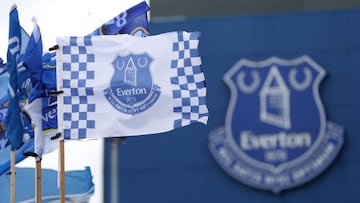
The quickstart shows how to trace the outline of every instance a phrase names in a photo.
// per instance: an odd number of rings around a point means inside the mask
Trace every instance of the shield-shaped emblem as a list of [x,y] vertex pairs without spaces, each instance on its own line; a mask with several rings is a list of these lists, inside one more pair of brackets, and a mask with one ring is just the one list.
[[325,74],[324,70],[307,57],[303,57],[296,60],[283,60],[274,57],[260,63],[247,60],[241,60],[224,76],[224,80],[231,90],[231,97],[226,119],[225,124],[229,141],[239,154],[247,161],[261,168],[276,171],[280,171],[305,159],[316,149],[324,136],[326,120],[323,106],[318,91],[320,82],[323,78]]
[[118,100],[125,104],[132,106],[135,104],[140,102],[146,98],[150,94],[153,84],[152,78],[150,74],[149,66],[152,61],[151,57],[146,54],[134,55],[136,54],[131,54],[124,57],[119,56],[115,59],[113,63],[115,70],[115,72],[112,78],[110,85],[111,90],[114,94]]
[[141,54],[131,54],[124,56],[117,56],[113,62],[113,66],[115,71],[110,82],[110,86],[104,91],[106,97],[113,106],[120,111],[124,113],[131,114],[142,112],[152,105],[145,103],[152,98],[155,102],[160,95],[159,87],[154,84],[152,79],[150,70],[150,66],[153,60],[147,53],[143,53]]
[[224,76],[224,80],[231,90],[231,96],[224,127],[214,131],[209,135],[210,143],[210,150],[217,161],[227,172],[240,181],[256,188],[269,189],[277,193],[285,188],[289,188],[300,185],[319,174],[328,166],[338,153],[343,143],[343,128],[335,123],[326,121],[324,109],[319,93],[319,85],[325,75],[325,70],[306,55],[295,59],[288,60],[272,57],[264,61],[251,61],[243,58],[235,64]]

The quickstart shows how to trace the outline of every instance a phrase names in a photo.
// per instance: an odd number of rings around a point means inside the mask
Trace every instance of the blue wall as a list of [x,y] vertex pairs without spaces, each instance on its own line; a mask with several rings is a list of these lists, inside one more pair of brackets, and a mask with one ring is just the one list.
[[[163,22],[152,22],[150,26],[151,35],[175,30],[198,31],[202,33],[200,40],[200,51],[208,89],[207,102],[210,113],[208,125],[196,124],[167,133],[161,134],[127,138],[125,142],[119,146],[119,192],[120,202],[143,203],[147,202],[168,203],[197,203],[201,202],[212,203],[222,202],[231,203],[253,203],[264,202],[268,203],[341,202],[358,202],[360,198],[359,185],[360,177],[360,108],[360,10],[330,11],[265,15],[237,16],[202,18]],[[272,56],[283,58],[296,58],[304,54],[308,55],[326,70],[327,75],[320,86],[320,92],[328,120],[339,124],[345,128],[345,143],[334,163],[319,176],[304,185],[290,190],[286,190],[277,195],[271,192],[251,188],[235,180],[220,168],[208,150],[208,136],[210,132],[223,125],[230,94],[229,89],[222,80],[223,75],[241,58],[253,60],[264,60]],[[105,190],[106,202],[109,202],[110,194],[110,141],[105,141]]]

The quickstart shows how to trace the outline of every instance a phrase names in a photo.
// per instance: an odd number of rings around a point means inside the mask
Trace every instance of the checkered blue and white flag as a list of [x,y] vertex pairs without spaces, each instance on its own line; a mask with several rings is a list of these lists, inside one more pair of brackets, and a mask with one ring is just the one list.
[[56,54],[57,72],[57,89],[64,92],[58,95],[58,126],[65,139],[78,139],[108,137],[130,136],[150,134],[165,132],[197,122],[206,124],[208,119],[208,110],[206,104],[206,88],[204,75],[201,65],[201,59],[198,48],[200,32],[194,32],[189,33],[181,31],[161,34],[144,38],[135,37],[128,35],[71,37],[57,37],[57,43],[59,47]]

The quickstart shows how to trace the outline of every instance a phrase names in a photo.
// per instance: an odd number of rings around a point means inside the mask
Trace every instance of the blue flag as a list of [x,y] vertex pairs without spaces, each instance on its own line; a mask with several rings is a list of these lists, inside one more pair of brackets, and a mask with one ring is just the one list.
[[[5,137],[6,126],[5,124],[7,108],[7,101],[4,102],[6,103],[0,104],[0,175],[2,175],[10,170],[10,160],[11,146],[6,136]],[[29,133],[30,137],[27,141],[22,144],[21,147],[16,150],[15,161],[15,163],[18,163],[25,159],[26,157],[28,157],[23,154],[29,152],[34,152],[34,144],[33,133],[28,129],[31,129],[31,125],[30,118],[26,115],[22,115],[24,120],[24,132]],[[2,90],[1,88],[1,92],[3,92]]]
[[[65,174],[66,202],[78,202],[85,203],[89,202],[94,193],[94,184],[92,180],[92,174],[90,168],[86,167],[85,169],[81,170],[66,171]],[[16,194],[16,202],[36,203],[35,194],[34,184],[28,184],[34,181],[34,168],[16,168],[16,191],[21,191]],[[42,169],[42,184],[46,187],[43,187],[42,192],[42,202],[45,203],[56,202],[60,202],[60,195],[59,189],[57,186],[58,174],[56,170],[48,169]],[[2,188],[0,202],[10,202],[10,197],[9,190],[4,189],[10,187],[10,175],[2,175],[0,178],[0,188]]]
[[1,75],[5,72],[7,72],[7,65],[5,64],[4,63],[2,58],[0,56],[0,75]]
[[[56,137],[58,125],[57,114],[57,96],[49,93],[57,91],[56,82],[56,56],[55,52],[43,54],[43,74],[42,81],[45,94],[43,98],[42,115],[43,119],[42,121],[43,135],[44,139],[42,141],[43,147],[42,151],[44,154],[52,151],[58,147],[58,141],[52,138]],[[147,13],[150,9],[146,2],[144,1],[130,8],[116,16],[92,32],[87,36],[102,35],[129,34],[135,36],[144,37],[149,35]],[[41,146],[36,141],[35,142],[35,146]]]
[[39,26],[38,27],[35,17],[33,20],[34,24],[34,28],[25,51],[23,64],[30,73],[32,87],[29,99],[29,103],[26,107],[27,111],[30,116],[32,125],[34,128],[35,149],[34,153],[38,155],[37,158],[42,158],[42,142],[43,138],[42,133],[42,97],[45,97],[44,93],[42,79],[43,74],[42,63],[42,54],[43,50],[42,45],[42,41]]
[[43,51],[41,35],[39,27],[37,24],[35,17],[33,20],[34,24],[34,28],[27,45],[23,59],[23,63],[26,68],[30,73],[31,82],[32,86],[31,93],[29,96],[29,102],[32,102],[37,98],[44,96],[44,92],[42,84],[42,77],[43,73],[42,66],[42,55]]
[[7,110],[7,108],[0,107],[0,154],[1,152],[1,151],[7,147],[9,143],[8,140],[5,135],[6,128],[5,125],[5,117]]
[[[0,175],[2,175],[9,171],[10,167],[10,161],[9,156],[10,158],[11,147],[9,142],[6,136],[5,137],[6,127],[5,122],[8,109],[7,107],[8,101],[7,87],[9,80],[9,75],[6,71],[1,73],[0,74]],[[32,138],[31,138],[20,147],[16,151],[15,162],[17,163],[25,159],[24,152],[33,151],[34,142]],[[27,116],[23,116],[25,125],[29,130],[31,127],[29,118]],[[6,68],[6,64],[0,64],[0,68]],[[26,131],[26,129],[23,130]]]
[[0,90],[1,94],[0,99],[0,109],[2,116],[0,123],[6,124],[2,126],[2,132],[6,132],[6,137],[1,139],[2,147],[0,154],[0,175],[6,172],[10,169],[10,162],[9,158],[11,149],[16,149],[16,153],[15,162],[17,163],[25,159],[24,152],[33,151],[33,132],[30,119],[28,115],[22,111],[22,107],[26,104],[29,95],[31,84],[28,71],[23,66],[22,60],[29,37],[22,27],[20,25],[16,6],[13,6],[10,12],[9,39],[9,44],[7,56],[8,61],[6,66],[0,66],[0,70],[7,70],[8,72],[2,71],[0,75]]
[[8,140],[5,135],[6,130],[5,123],[6,116],[7,110],[7,88],[8,84],[9,76],[7,72],[7,68],[6,64],[4,64],[2,59],[0,57],[0,152],[6,147],[7,147],[9,143]]
[[8,72],[10,76],[9,81],[9,95],[7,116],[6,123],[6,134],[11,145],[11,149],[14,150],[18,149],[23,143],[23,127],[21,112],[19,91],[18,84],[18,78],[17,69],[20,61],[21,41],[21,29],[18,17],[18,13],[15,5],[10,11],[9,22],[9,42],[7,56],[7,60]]
[[[9,75],[7,71],[6,64],[2,64],[2,60],[0,57],[0,69],[4,69],[6,71],[0,72],[0,175],[1,175],[9,171],[10,167],[10,161],[9,156],[10,158],[11,147],[7,137],[5,136],[6,130],[6,126],[5,122],[7,114],[8,108],[7,109],[8,101],[8,91],[7,91],[9,80]],[[25,142],[21,147],[16,150],[16,154],[15,161],[17,163],[25,159],[24,152],[34,152],[34,143],[32,129],[30,119],[26,114],[22,114],[23,121],[24,123],[24,127],[23,132],[29,135],[30,139]]]
[[42,128],[45,134],[47,133],[51,133],[52,131],[56,131],[57,127],[57,119],[56,115],[57,109],[57,102],[56,95],[50,93],[56,91],[56,73],[55,56],[55,52],[51,53],[48,53],[44,54],[43,59],[43,73],[42,82],[43,88],[45,92],[45,96],[43,97],[42,106],[42,118],[43,116]]
[[132,7],[116,16],[112,19],[95,30],[88,35],[108,35],[125,34],[129,34],[135,36],[147,36],[149,33],[148,27],[147,12],[150,9],[146,2],[144,1]]

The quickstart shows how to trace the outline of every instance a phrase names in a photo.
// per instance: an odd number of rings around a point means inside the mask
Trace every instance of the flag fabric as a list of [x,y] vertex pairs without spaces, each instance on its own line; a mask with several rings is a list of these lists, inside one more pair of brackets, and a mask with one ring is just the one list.
[[[94,185],[92,179],[92,174],[90,168],[86,167],[85,169],[79,170],[66,171],[65,176],[66,180],[65,185],[66,190],[65,193],[66,198],[66,202],[70,202],[85,203],[89,202],[94,193]],[[22,191],[17,193],[15,198],[17,203],[36,203],[35,195],[35,191],[34,184],[28,184],[35,179],[34,168],[22,168],[16,167],[16,181],[15,186],[16,191]],[[45,187],[42,188],[42,202],[46,203],[55,202],[60,202],[60,194],[59,189],[57,186],[57,180],[58,174],[56,170],[48,169],[42,169],[42,183]],[[2,175],[0,178],[0,188],[10,188],[10,175]],[[4,189],[1,193],[0,203],[7,203],[10,201],[10,197],[9,190]]]
[[58,122],[59,130],[63,135],[64,139],[78,139],[143,135],[165,132],[197,122],[206,124],[208,119],[208,110],[206,104],[206,90],[205,79],[201,64],[201,59],[198,48],[200,33],[179,31],[162,34],[143,38],[126,35],[71,37],[57,37],[57,43],[59,47],[56,54],[57,72],[57,88],[64,93],[58,95]]
[[[57,91],[56,82],[56,53],[54,52],[43,54],[43,74],[42,81],[45,94],[43,98],[42,116],[43,136],[42,143],[34,143],[38,147],[37,154],[41,154],[39,152],[41,144],[42,144],[42,149],[43,154],[49,153],[58,148],[58,139],[56,139],[58,125],[57,120],[57,98],[55,94],[50,94]],[[129,34],[135,36],[144,37],[149,35],[149,28],[148,24],[147,13],[150,9],[147,3],[144,1],[130,8],[116,16],[92,32],[87,36],[104,35]]]
[[7,112],[7,88],[8,84],[9,76],[7,72],[7,68],[6,64],[4,64],[2,59],[0,57],[0,153],[4,148],[8,146],[9,143],[7,138],[5,135],[6,129],[5,124],[5,120]]
[[[41,81],[43,92],[34,90],[35,91],[31,91],[31,97],[35,97],[32,95],[37,95],[42,97],[41,102],[42,107],[41,118],[42,132],[41,136],[36,138],[35,143],[36,148],[33,152],[39,157],[37,158],[42,158],[42,154],[50,153],[51,152],[58,148],[58,141],[52,138],[56,137],[58,124],[57,123],[57,100],[56,95],[51,93],[56,92],[56,71],[55,56],[55,52],[50,53],[46,52],[42,57],[42,74]],[[31,105],[31,103],[26,106],[27,111],[39,112],[38,105]]]
[[56,94],[51,94],[57,91],[56,88],[56,75],[55,56],[55,52],[52,53],[45,53],[43,56],[43,69],[42,84],[44,89],[45,95],[42,99],[42,128],[43,132],[42,139],[42,144],[36,143],[37,147],[42,147],[43,154],[49,153],[53,151],[58,148],[58,140],[52,138],[56,137],[58,125],[57,122],[57,101]]
[[35,18],[33,18],[34,28],[26,48],[24,56],[23,63],[26,68],[30,73],[32,88],[29,97],[28,102],[29,104],[25,107],[30,116],[32,125],[34,129],[34,137],[36,146],[34,146],[34,152],[39,160],[42,156],[43,143],[42,126],[42,112],[43,98],[45,95],[42,82],[43,73],[42,62],[42,54],[43,50],[40,29]]
[[1,75],[5,72],[7,72],[7,68],[6,64],[4,64],[3,60],[0,56],[0,75]]
[[20,103],[20,98],[18,84],[18,66],[20,61],[21,41],[21,29],[18,17],[18,14],[16,6],[11,8],[9,19],[9,43],[7,55],[7,62],[8,72],[10,76],[9,81],[9,92],[8,107],[6,123],[6,134],[11,146],[12,150],[18,149],[23,143],[23,128]]
[[[0,176],[4,174],[10,170],[10,159],[11,147],[9,142],[6,136],[5,137],[6,127],[5,122],[8,108],[7,107],[7,102],[8,98],[7,89],[8,85],[9,75],[6,71],[0,73]],[[16,150],[15,161],[17,163],[25,159],[24,152],[33,151],[33,145],[34,143],[32,138],[28,139],[21,147]],[[31,128],[29,118],[25,116],[23,116],[25,123],[26,128],[24,131]],[[0,69],[6,69],[6,64],[3,64],[0,57]]]
[[5,135],[6,130],[5,123],[5,117],[7,110],[7,108],[5,107],[0,106],[0,154],[1,152],[4,148],[8,146],[9,143],[8,140]]
[[7,69],[7,73],[3,72],[1,75],[1,83],[6,80],[8,80],[6,89],[2,84],[0,89],[1,93],[1,111],[3,115],[3,119],[5,122],[5,128],[6,138],[1,140],[4,148],[0,151],[0,174],[7,172],[10,168],[10,151],[16,149],[15,163],[20,162],[27,157],[22,153],[29,151],[33,151],[33,132],[29,116],[21,110],[27,102],[27,100],[31,87],[30,77],[29,73],[23,65],[22,60],[29,38],[29,37],[25,31],[20,25],[18,17],[18,12],[15,4],[10,10],[9,19],[9,43],[7,55],[7,63],[5,69],[2,65],[1,70]]
[[148,24],[147,13],[150,9],[147,3],[144,1],[130,8],[116,16],[112,19],[102,25],[91,33],[89,35],[95,36],[96,35],[108,35],[125,34],[129,34],[135,36],[145,36],[149,34]]
[[[4,94],[5,98],[0,100],[0,175],[2,175],[10,170],[10,162],[11,146],[5,134],[6,130],[6,126],[5,123],[7,111],[8,110],[7,105],[7,98],[6,89],[2,88],[0,90],[2,97]],[[22,115],[24,123],[24,132],[29,134],[30,138],[23,143],[16,151],[15,159],[15,163],[18,163],[26,158],[25,153],[34,151],[34,145],[33,134],[31,131],[31,123],[30,118],[26,115]],[[4,78],[5,73],[0,75],[0,84],[3,84],[3,79],[8,83],[5,76]]]
[[29,102],[31,102],[38,98],[44,96],[44,92],[42,84],[42,77],[43,73],[42,66],[42,55],[43,51],[41,35],[39,26],[37,24],[36,18],[33,18],[34,28],[27,45],[23,59],[23,64],[28,71],[29,71],[31,76],[30,77],[32,84],[32,88],[31,93],[29,96]]

